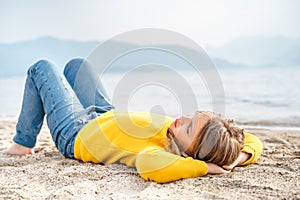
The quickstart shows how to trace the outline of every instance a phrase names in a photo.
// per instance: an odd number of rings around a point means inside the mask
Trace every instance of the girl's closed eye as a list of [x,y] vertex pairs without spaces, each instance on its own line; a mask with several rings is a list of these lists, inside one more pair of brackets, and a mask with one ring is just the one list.
[[191,125],[188,127],[187,134],[191,134],[191,128],[192,130],[191,126],[192,127]]

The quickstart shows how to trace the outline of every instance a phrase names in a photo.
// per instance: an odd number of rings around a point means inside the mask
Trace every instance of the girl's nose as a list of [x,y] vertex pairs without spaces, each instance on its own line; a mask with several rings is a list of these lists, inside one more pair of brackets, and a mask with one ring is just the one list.
[[186,116],[182,116],[180,119],[180,123],[183,123],[187,121],[188,120],[190,120],[190,118]]

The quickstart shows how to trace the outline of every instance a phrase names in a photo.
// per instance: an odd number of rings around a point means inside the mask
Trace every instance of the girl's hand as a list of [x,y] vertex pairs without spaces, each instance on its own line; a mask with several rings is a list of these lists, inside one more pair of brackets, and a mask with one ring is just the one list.
[[208,172],[206,173],[211,174],[219,174],[230,173],[230,171],[226,170],[223,168],[215,164],[211,163],[207,163],[208,167]]
[[227,170],[231,170],[236,166],[243,163],[249,159],[250,155],[250,154],[244,152],[240,152],[239,156],[238,157],[231,165],[227,165],[223,166],[222,167]]

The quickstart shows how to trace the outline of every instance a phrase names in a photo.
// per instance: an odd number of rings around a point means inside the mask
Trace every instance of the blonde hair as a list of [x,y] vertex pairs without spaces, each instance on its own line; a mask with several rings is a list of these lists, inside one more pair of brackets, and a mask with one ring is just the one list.
[[204,161],[213,163],[221,166],[230,164],[234,162],[237,158],[243,146],[244,142],[244,130],[240,128],[235,124],[233,120],[222,119],[222,118],[216,115],[215,114],[203,128],[201,132],[197,134],[197,137],[193,145],[192,151],[191,155],[187,155],[184,149],[180,146],[171,130],[169,128],[167,135],[169,139],[169,144],[168,148],[172,151],[171,152],[185,157],[188,156]]

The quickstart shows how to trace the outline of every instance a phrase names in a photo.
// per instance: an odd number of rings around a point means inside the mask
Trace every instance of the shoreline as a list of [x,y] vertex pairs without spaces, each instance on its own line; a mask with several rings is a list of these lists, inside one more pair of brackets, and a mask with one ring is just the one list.
[[[290,134],[294,134],[293,133],[292,131],[299,132],[300,132],[300,127],[296,126],[284,126],[272,125],[274,126],[268,125],[241,125],[241,127],[245,128],[247,130],[258,130],[275,131],[291,131],[290,133]],[[297,134],[296,132],[295,134]]]
[[[269,120],[251,121],[238,121],[237,119],[236,123],[243,128],[253,130],[260,130],[279,131],[285,131],[283,130],[292,131],[300,131],[300,121],[298,122],[282,122],[282,120],[274,121]],[[2,122],[13,123],[17,122],[18,118],[18,116],[16,115],[1,115],[0,113],[0,123]],[[45,124],[47,123],[45,122],[44,122]]]

